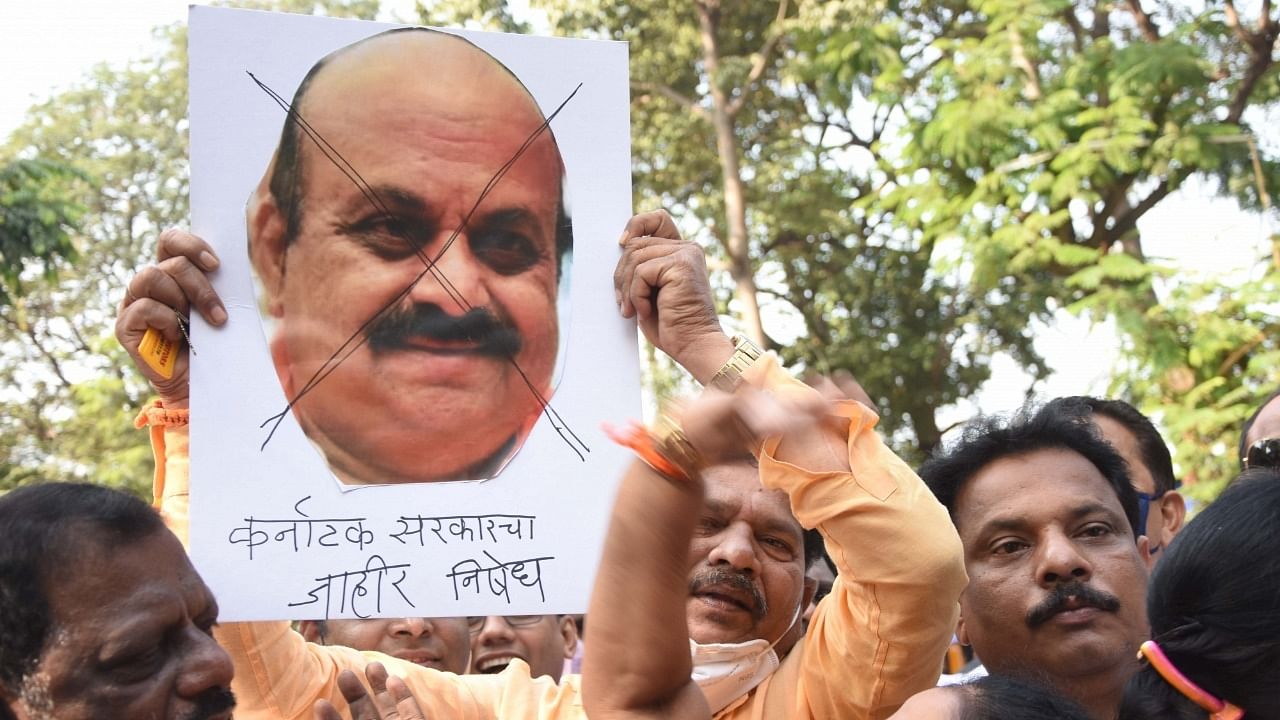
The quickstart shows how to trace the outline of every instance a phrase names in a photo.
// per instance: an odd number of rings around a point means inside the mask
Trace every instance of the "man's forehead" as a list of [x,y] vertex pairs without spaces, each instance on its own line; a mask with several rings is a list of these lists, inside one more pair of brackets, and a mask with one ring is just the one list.
[[766,489],[760,481],[757,467],[745,463],[712,467],[704,472],[706,487],[704,506],[707,511],[717,515],[732,516],[747,511],[761,520],[801,531],[800,525],[791,511],[789,499],[784,491]]
[[1127,463],[1132,484],[1140,491],[1150,493],[1155,491],[1154,479],[1145,463],[1136,434],[1123,424],[1107,416],[1095,413],[1091,416],[1093,422],[1100,432],[1104,440],[1111,445]]
[[[501,95],[501,101],[510,104],[514,96],[523,96],[531,106],[536,107],[532,97],[513,73],[493,57],[464,39],[447,33],[423,30],[406,30],[377,35],[336,51],[313,76],[305,100],[309,101],[312,96],[339,99],[349,96],[352,91],[384,92],[401,95],[411,90],[422,94],[438,89],[443,96],[452,96],[457,88],[483,89],[483,94]],[[314,113],[316,107],[305,101],[308,113]]]
[[[186,612],[216,614],[216,603],[211,592],[188,561],[177,539],[166,531],[160,531],[147,538],[112,546],[110,552],[98,553],[87,548],[83,555],[68,560],[63,570],[49,579],[48,595],[56,626],[73,632],[106,635],[111,631],[127,632],[140,623],[164,622]],[[94,617],[110,617],[112,622],[97,626]]]
[[1066,448],[1049,448],[1003,457],[989,463],[973,474],[956,495],[955,521],[963,537],[971,537],[993,524],[1004,526],[1039,522],[1034,518],[1070,518],[1092,511],[1104,510],[1123,517],[1123,511],[1113,489],[1097,468],[1084,456]]
[[[563,172],[563,161],[550,129],[539,132],[546,119],[537,103],[520,81],[502,64],[465,40],[444,33],[408,31],[377,36],[340,51],[315,73],[299,102],[301,115],[327,140],[331,140],[372,183],[375,179],[367,176],[380,165],[363,156],[370,154],[408,148],[465,164],[474,163],[485,148],[504,148],[503,153],[514,153],[524,138],[539,134],[523,154],[530,163],[544,164],[558,174]],[[324,156],[314,142],[303,142],[301,152],[313,162]],[[502,161],[493,161],[495,173]]]

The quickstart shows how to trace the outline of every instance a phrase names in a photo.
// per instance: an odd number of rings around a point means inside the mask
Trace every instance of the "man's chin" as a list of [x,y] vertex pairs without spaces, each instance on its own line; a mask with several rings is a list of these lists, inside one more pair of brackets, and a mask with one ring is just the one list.
[[703,645],[747,642],[755,638],[753,625],[710,615],[691,611],[688,618],[688,624],[691,640]]
[[1080,677],[1091,676],[1119,665],[1134,663],[1139,641],[1130,642],[1114,633],[1101,632],[1090,630],[1081,631],[1077,630],[1066,634],[1059,633],[1038,643],[1043,648],[1038,659],[1028,659],[1025,664],[1018,662],[1016,667],[1005,669],[1014,673],[1028,664],[1044,668],[1050,675],[1060,677]]

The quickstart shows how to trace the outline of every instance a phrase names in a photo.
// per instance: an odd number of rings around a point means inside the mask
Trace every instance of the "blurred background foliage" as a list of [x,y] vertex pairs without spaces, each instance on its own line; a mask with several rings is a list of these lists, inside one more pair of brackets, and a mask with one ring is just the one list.
[[[1191,179],[1278,224],[1266,190],[1280,188],[1280,159],[1256,138],[1268,129],[1250,125],[1280,103],[1280,8],[1258,3],[1029,0],[531,0],[517,12],[503,0],[422,0],[406,22],[622,40],[630,43],[635,206],[668,208],[711,256],[719,302],[728,322],[802,370],[853,372],[880,406],[883,428],[897,451],[915,463],[943,442],[945,412],[990,382],[993,357],[1008,356],[1031,377],[1030,396],[1051,371],[1034,344],[1035,332],[1068,312],[1115,325],[1122,351],[1108,390],[1158,419],[1191,495],[1209,501],[1233,475],[1239,424],[1280,381],[1276,261],[1271,254],[1256,258],[1247,276],[1191,277],[1148,256],[1137,221]],[[112,324],[127,278],[150,257],[159,228],[188,223],[185,30],[157,28],[156,52],[121,66],[101,66],[36,107],[0,148],[0,374],[5,379],[0,430],[0,491],[34,478],[81,478],[149,493],[151,462],[145,436],[129,420],[149,395],[113,339]],[[377,0],[259,0],[225,5],[370,19],[380,12]],[[658,398],[688,390],[689,381],[650,350],[646,382]]]

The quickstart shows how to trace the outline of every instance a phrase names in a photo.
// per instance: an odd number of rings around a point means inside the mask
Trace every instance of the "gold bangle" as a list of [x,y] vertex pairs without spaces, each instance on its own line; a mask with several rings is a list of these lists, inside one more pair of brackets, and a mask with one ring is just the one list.
[[688,482],[697,478],[705,463],[700,455],[684,435],[679,425],[663,414],[652,431],[633,421],[628,429],[620,430],[605,424],[604,431],[614,441],[635,451],[640,459],[658,473],[669,480],[680,482]]
[[742,334],[733,336],[734,349],[733,354],[711,379],[708,385],[724,392],[733,393],[743,381],[742,374],[763,355],[763,351],[748,338]]
[[698,477],[707,464],[699,451],[691,444],[679,423],[670,416],[664,413],[656,421],[653,430],[654,440],[659,453],[669,462],[679,468],[686,477],[690,479]]

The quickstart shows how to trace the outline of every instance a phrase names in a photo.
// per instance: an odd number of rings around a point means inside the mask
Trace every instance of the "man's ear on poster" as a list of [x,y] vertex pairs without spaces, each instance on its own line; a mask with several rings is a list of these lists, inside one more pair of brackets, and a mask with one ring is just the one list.
[[272,159],[260,182],[249,198],[246,211],[248,252],[254,271],[262,285],[266,312],[273,318],[280,318],[283,314],[281,296],[285,270],[285,253],[287,249],[286,226],[285,218],[269,186],[276,161],[274,153]]

